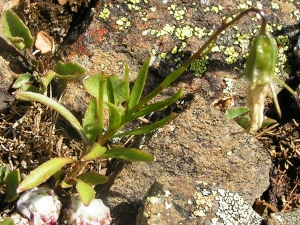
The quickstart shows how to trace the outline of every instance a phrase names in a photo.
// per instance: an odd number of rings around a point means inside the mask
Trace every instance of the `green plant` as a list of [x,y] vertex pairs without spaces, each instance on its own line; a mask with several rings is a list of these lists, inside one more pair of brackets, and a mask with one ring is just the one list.
[[[91,98],[84,116],[82,123],[66,108],[53,99],[44,94],[51,81],[55,78],[61,78],[68,79],[83,75],[85,70],[78,65],[70,63],[58,63],[53,70],[45,70],[43,65],[37,62],[34,64],[40,75],[38,81],[39,87],[34,86],[33,81],[37,79],[29,73],[21,75],[14,85],[18,90],[13,93],[17,99],[28,101],[36,101],[44,104],[52,108],[62,115],[74,128],[78,133],[83,141],[84,145],[81,156],[77,159],[69,158],[54,158],[41,165],[33,171],[18,185],[17,192],[21,192],[39,185],[54,175],[58,185],[64,188],[75,187],[83,203],[88,206],[95,196],[93,185],[107,182],[107,177],[94,172],[82,172],[89,161],[101,158],[117,158],[135,161],[153,161],[154,157],[150,154],[134,148],[118,147],[108,149],[105,144],[113,138],[129,135],[140,135],[154,130],[170,121],[176,115],[170,115],[158,122],[128,131],[122,131],[123,126],[132,121],[170,105],[182,97],[181,91],[166,99],[155,103],[149,103],[154,98],[182,74],[193,62],[209,53],[219,35],[230,26],[237,22],[245,15],[249,13],[258,13],[262,19],[262,25],[258,36],[254,43],[242,75],[247,77],[250,83],[248,96],[247,100],[250,111],[250,121],[249,132],[254,132],[262,125],[260,120],[263,104],[256,105],[255,101],[263,102],[267,88],[270,86],[272,91],[271,82],[280,80],[274,76],[274,68],[277,56],[276,49],[276,44],[271,34],[266,32],[266,21],[262,11],[253,8],[237,11],[225,19],[220,27],[197,52],[190,57],[183,65],[166,77],[164,81],[150,93],[141,99],[149,66],[150,56],[146,59],[131,90],[129,86],[129,69],[125,65],[125,77],[124,81],[115,76],[109,76],[102,73],[87,77],[84,81],[84,86]],[[22,32],[5,32],[10,35],[16,48],[32,49],[31,39],[23,37],[23,42],[19,43],[23,36]],[[10,29],[8,17],[16,19],[11,12],[4,14],[6,26]],[[71,169],[64,175],[62,168],[67,164],[72,164]],[[265,66],[261,60],[266,56],[272,64]],[[30,36],[26,30],[24,36]],[[19,23],[21,27],[26,25]],[[276,97],[273,92],[275,102]]]

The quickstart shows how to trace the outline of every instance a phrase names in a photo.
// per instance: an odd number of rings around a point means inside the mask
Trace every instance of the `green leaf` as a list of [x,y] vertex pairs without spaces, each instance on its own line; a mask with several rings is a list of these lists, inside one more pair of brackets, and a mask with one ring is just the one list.
[[41,80],[42,85],[43,83],[43,89],[44,89],[43,91],[47,88],[50,83],[54,78],[56,75],[57,74],[53,71],[51,70],[47,72],[46,76],[44,76]]
[[59,62],[55,65],[54,70],[57,73],[56,78],[65,79],[72,79],[77,78],[85,74],[85,69],[79,65],[75,63],[67,62],[68,63]]
[[262,128],[267,127],[276,123],[277,123],[277,121],[273,119],[269,118],[267,119],[265,119],[262,124]]
[[21,88],[23,85],[28,84],[32,84],[34,81],[34,79],[30,73],[24,73],[26,74],[22,74],[16,79],[17,80],[13,83],[12,88],[17,89]]
[[5,164],[3,164],[0,168],[0,186],[4,184],[7,176],[9,172],[9,167]]
[[35,93],[27,91],[21,91],[19,90],[13,93],[16,97],[18,99],[20,99],[26,101],[36,101],[48,106],[55,110],[63,116],[77,131],[81,137],[84,142],[88,145],[89,145],[89,141],[86,136],[84,131],[81,125],[77,119],[68,109],[51,98],[48,97],[38,93]]
[[79,180],[78,180],[76,185],[76,189],[79,195],[81,200],[85,206],[88,206],[90,203],[95,197],[95,192],[93,188],[89,185],[83,181]]
[[103,102],[107,105],[108,105],[110,110],[109,111],[109,130],[118,128],[120,126],[121,122],[121,113],[119,108],[109,102]]
[[226,111],[225,115],[231,119],[233,119],[242,115],[248,112],[249,110],[248,108],[242,107],[238,107],[236,108],[230,109]]
[[47,180],[48,178],[54,174],[64,166],[67,164],[72,163],[76,160],[69,158],[64,157],[62,158],[54,158],[44,163],[30,173],[20,184],[17,189],[17,193],[23,192],[24,191],[35,187]]
[[19,169],[12,171],[7,175],[6,182],[6,188],[5,199],[3,199],[7,202],[11,202],[15,200],[18,196],[18,194],[17,190],[19,183],[20,185],[21,178]]
[[12,218],[8,217],[6,217],[0,224],[1,225],[15,225],[15,224]]
[[[96,97],[96,99],[99,99],[99,90],[100,78],[102,79],[106,79],[106,76],[103,74],[98,74],[87,77],[84,81],[84,86],[87,91],[91,96]],[[108,101],[107,93],[106,90],[103,90],[104,94],[103,95],[103,101]]]
[[238,118],[237,118],[236,122],[243,128],[246,130],[248,129],[250,122],[250,118],[246,116]]
[[100,145],[99,143],[95,142],[94,144],[86,155],[83,156],[82,160],[86,161],[89,160],[93,160],[98,158],[104,154],[106,150],[106,147]]
[[139,102],[144,88],[145,82],[148,72],[149,65],[150,61],[150,57],[147,57],[142,67],[139,72],[137,79],[136,79],[127,103],[127,110],[129,110],[135,106]]
[[90,144],[93,144],[98,136],[100,131],[100,127],[98,122],[99,118],[97,116],[97,109],[96,98],[94,97],[92,98],[91,98],[90,102],[85,112],[84,117],[82,121],[82,124],[84,132],[88,139]]
[[154,156],[150,154],[137,149],[131,148],[120,147],[118,148],[114,148],[107,151],[102,155],[102,157],[107,158],[116,158],[133,161],[139,161],[150,162],[154,160]]
[[60,184],[61,187],[64,188],[70,188],[75,184],[69,184],[64,181],[63,180]]
[[107,77],[107,82],[106,84],[108,99],[109,102],[117,106],[118,106],[124,101],[125,97],[125,82],[117,76],[116,75],[112,75]]
[[172,114],[155,123],[148,125],[144,126],[140,128],[129,131],[128,131],[121,133],[116,134],[112,137],[118,137],[130,135],[139,135],[150,132],[166,124],[172,119],[176,116],[173,114]]
[[106,183],[108,180],[109,179],[105,176],[94,172],[87,172],[82,174],[81,174],[78,176],[76,178],[83,181],[84,182],[90,185],[94,185]]
[[135,113],[130,117],[132,120],[145,115],[149,114],[153,112],[161,109],[175,102],[179,99],[182,98],[182,92],[181,90],[177,92],[177,93],[170,97],[162,101],[158,102],[142,107],[139,111]]
[[125,83],[124,89],[125,87],[125,98],[128,102],[129,98],[130,91],[129,82],[129,68],[127,64],[125,66],[125,81],[124,85]]
[[25,83],[20,89],[19,87],[19,91],[24,91],[31,92],[40,93],[39,89],[32,85],[28,83]]
[[33,47],[34,40],[28,28],[22,21],[13,11],[9,10],[2,12],[1,18],[4,29],[4,32],[7,37],[15,47],[19,50],[24,50],[25,48],[30,49]]

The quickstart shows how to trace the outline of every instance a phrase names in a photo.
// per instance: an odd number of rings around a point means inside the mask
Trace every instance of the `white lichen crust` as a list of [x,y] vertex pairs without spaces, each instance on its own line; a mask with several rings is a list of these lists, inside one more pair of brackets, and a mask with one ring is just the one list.
[[110,212],[109,208],[104,205],[101,199],[95,199],[87,206],[84,205],[80,199],[79,195],[76,195],[71,198],[67,204],[66,208],[63,211],[63,224],[76,225],[109,225],[111,221]]
[[260,225],[263,219],[253,210],[251,206],[247,204],[244,200],[239,194],[226,191],[222,189],[219,189],[215,199],[219,206],[216,214],[217,218],[212,219],[210,225],[239,225],[243,224]]
[[53,190],[47,187],[36,187],[32,189],[27,191],[22,194],[17,202],[17,209],[20,214],[29,220],[31,225],[53,225],[57,224],[57,221],[60,214],[61,207],[61,203],[56,195]]

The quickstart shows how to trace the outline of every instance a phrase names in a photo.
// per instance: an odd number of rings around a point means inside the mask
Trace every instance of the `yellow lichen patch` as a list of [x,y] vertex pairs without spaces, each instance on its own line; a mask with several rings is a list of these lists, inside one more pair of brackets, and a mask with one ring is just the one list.
[[131,27],[131,22],[127,19],[129,18],[123,17],[120,18],[120,19],[116,21],[116,24],[120,26],[119,29],[119,30],[123,30],[127,28]]
[[228,65],[230,65],[234,63],[235,63],[235,62],[237,59],[239,55],[238,51],[237,53],[236,50],[235,51],[234,47],[227,47],[225,50],[224,54],[228,56],[226,58],[225,60]]
[[107,4],[105,4],[103,9],[99,14],[99,18],[104,19],[102,20],[107,20],[108,19],[110,14],[110,10],[108,9]]

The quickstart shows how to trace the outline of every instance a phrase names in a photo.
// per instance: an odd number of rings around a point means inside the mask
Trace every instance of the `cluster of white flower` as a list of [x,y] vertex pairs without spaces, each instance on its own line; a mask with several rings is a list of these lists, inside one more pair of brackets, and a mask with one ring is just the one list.
[[[52,189],[45,187],[37,187],[30,190],[26,191],[22,194],[17,202],[17,210],[19,214],[15,213],[11,217],[15,224],[22,225],[53,225],[58,224],[58,222],[62,207],[62,205],[57,196]],[[80,199],[79,195],[74,195],[66,204],[63,210],[62,224],[77,225],[81,224],[92,225],[109,225],[111,221],[110,212],[109,208],[104,205],[101,199],[95,199],[87,206],[84,205]]]

